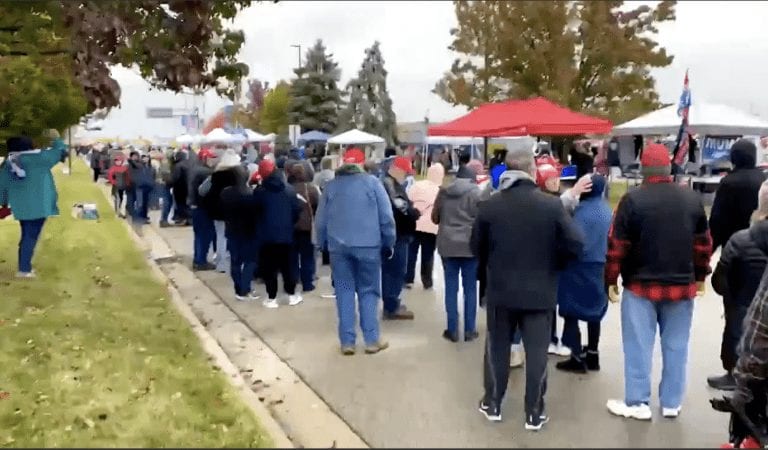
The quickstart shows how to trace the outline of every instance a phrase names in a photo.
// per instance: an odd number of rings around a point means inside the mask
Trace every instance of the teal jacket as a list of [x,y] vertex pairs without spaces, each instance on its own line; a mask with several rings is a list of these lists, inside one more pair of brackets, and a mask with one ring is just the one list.
[[67,147],[61,139],[57,139],[53,143],[52,147],[41,151],[40,153],[26,154],[19,155],[19,160],[26,173],[26,177],[21,181],[12,179],[6,162],[0,168],[0,205],[9,205],[16,220],[32,220],[45,218],[59,214],[57,203],[57,193],[51,169],[63,159],[67,151]]

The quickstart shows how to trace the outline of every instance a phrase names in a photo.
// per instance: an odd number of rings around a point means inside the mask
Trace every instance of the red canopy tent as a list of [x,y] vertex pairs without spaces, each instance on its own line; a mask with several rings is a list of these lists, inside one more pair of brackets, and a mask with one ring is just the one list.
[[613,127],[610,121],[593,117],[570,110],[541,97],[524,100],[513,100],[497,103],[488,103],[451,122],[429,127],[428,135],[436,136],[502,137],[532,135],[541,136],[595,134],[609,134]]

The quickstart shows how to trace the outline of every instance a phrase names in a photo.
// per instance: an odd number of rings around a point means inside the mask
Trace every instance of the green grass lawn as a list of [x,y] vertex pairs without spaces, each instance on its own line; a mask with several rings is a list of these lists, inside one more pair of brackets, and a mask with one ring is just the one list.
[[[269,447],[272,443],[223,375],[211,364],[186,320],[175,311],[165,287],[153,278],[144,260],[98,188],[90,181],[88,168],[78,161],[73,176],[61,175],[61,165],[55,168],[62,216],[49,219],[38,246],[34,264],[38,280],[14,280],[19,224],[9,219],[0,221],[0,447]],[[69,213],[75,201],[97,202],[102,218],[101,222],[76,220]]]

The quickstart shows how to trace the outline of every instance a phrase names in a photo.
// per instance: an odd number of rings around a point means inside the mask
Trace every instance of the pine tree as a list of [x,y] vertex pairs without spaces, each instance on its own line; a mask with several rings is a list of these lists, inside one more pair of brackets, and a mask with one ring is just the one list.
[[392,101],[387,90],[386,83],[387,72],[384,68],[384,60],[381,54],[379,41],[376,41],[373,46],[365,51],[365,58],[356,78],[350,80],[347,86],[348,99],[346,107],[339,115],[339,132],[354,128],[380,136],[390,145],[396,144],[396,117],[392,107]]
[[337,117],[342,104],[341,92],[338,87],[341,73],[337,63],[333,61],[332,54],[326,52],[326,48],[319,39],[313,47],[307,51],[304,65],[300,68],[293,70],[298,77],[291,83],[291,100],[289,108],[289,115],[291,124],[300,124],[302,132],[316,130],[331,133],[337,129]]

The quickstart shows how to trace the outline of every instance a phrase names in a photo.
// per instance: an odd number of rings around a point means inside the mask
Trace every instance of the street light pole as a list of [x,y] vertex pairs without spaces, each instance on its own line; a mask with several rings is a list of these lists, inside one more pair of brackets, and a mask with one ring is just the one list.
[[292,44],[291,47],[296,48],[297,48],[298,52],[298,66],[299,70],[302,66],[301,63],[301,45],[299,44]]

